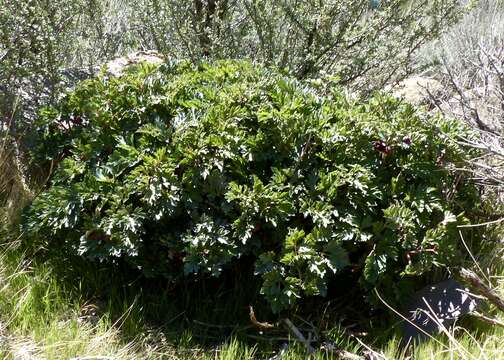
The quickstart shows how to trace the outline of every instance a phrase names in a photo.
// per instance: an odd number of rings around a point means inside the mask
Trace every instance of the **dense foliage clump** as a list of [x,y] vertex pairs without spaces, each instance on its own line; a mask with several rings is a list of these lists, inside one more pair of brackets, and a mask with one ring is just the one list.
[[26,214],[25,226],[49,247],[59,247],[65,252],[112,263],[119,258],[150,275],[163,275],[175,282],[188,275],[205,273],[217,276],[245,257],[254,260],[254,274],[263,280],[261,291],[276,312],[289,307],[301,297],[326,294],[329,280],[345,273],[357,274],[363,290],[377,286],[391,294],[400,294],[411,279],[436,267],[456,265],[460,258],[456,225],[464,220],[462,212],[474,206],[474,189],[448,170],[449,165],[461,163],[468,156],[454,140],[467,132],[459,122],[424,116],[411,106],[393,98],[378,95],[363,104],[346,98],[331,79],[299,81],[245,62],[224,62],[194,66],[184,62],[166,64],[158,68],[146,65],[134,67],[119,78],[102,76],[82,83],[56,107],[42,110],[33,147],[33,159],[50,165],[55,170],[46,189],[35,199]]

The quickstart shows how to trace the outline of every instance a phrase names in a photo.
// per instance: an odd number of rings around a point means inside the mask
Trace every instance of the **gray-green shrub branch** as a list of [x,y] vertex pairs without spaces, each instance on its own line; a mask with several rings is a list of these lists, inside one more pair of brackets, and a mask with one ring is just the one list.
[[504,59],[504,3],[494,0],[480,1],[476,8],[465,16],[463,20],[441,38],[438,52],[433,55],[439,63],[440,77],[443,91],[429,94],[431,102],[444,116],[462,119],[480,132],[479,138],[469,141],[463,140],[464,144],[484,152],[485,156],[475,159],[468,164],[466,170],[471,172],[476,180],[499,193],[504,181]]
[[105,7],[112,7],[113,2],[77,0],[73,1],[63,0],[46,1],[32,0],[23,1],[3,0],[0,15],[0,52],[1,56],[0,69],[0,81],[2,88],[0,95],[0,107],[3,122],[7,122],[13,112],[15,99],[21,100],[11,129],[27,126],[33,121],[38,106],[54,102],[59,94],[68,86],[72,86],[83,74],[92,72],[91,68],[100,63],[106,58],[115,56],[122,48],[132,48],[129,36],[113,37],[113,32],[120,31],[120,26],[116,26],[122,14],[117,13],[112,17],[105,11]]
[[[157,30],[155,45],[159,51],[180,57],[193,58],[199,54],[212,58],[245,58],[286,68],[299,78],[315,77],[322,71],[340,73],[341,82],[364,92],[382,88],[385,83],[397,80],[412,73],[416,68],[412,60],[412,54],[423,44],[439,36],[446,27],[456,21],[462,11],[458,1],[427,1],[386,0],[381,2],[378,8],[372,9],[366,2],[353,0],[300,1],[292,0],[273,1],[263,0],[237,0],[233,2],[196,0],[189,2],[179,0],[164,4],[161,10],[143,18],[144,23],[152,23]],[[149,7],[156,0],[144,0],[145,8]],[[174,23],[178,31],[170,31]],[[188,22],[186,14],[192,14]]]

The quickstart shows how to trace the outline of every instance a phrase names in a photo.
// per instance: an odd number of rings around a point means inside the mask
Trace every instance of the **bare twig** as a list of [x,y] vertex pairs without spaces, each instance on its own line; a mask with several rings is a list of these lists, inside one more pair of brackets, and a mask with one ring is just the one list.
[[489,284],[491,283],[489,279],[486,275],[482,268],[480,266],[478,262],[474,256],[472,251],[471,251],[464,238],[461,230],[459,230],[459,235],[462,242],[469,255],[473,261],[475,265],[481,274]]
[[297,315],[294,316],[305,324],[310,327],[310,331],[315,335],[315,338],[311,339],[314,341],[318,341],[319,337],[319,333],[317,329],[314,324],[304,319]]
[[460,100],[459,102],[462,107],[465,113],[466,108],[469,112],[471,120],[474,120],[479,129],[492,133],[495,133],[491,128],[482,121],[479,112],[477,108],[472,105],[470,100],[467,97],[462,88],[456,79],[451,69],[447,64],[446,59],[443,58],[443,63],[445,67],[446,73],[451,84],[453,88],[459,96]]
[[486,316],[477,312],[472,312],[471,315],[489,324],[494,326],[503,327],[504,329],[504,322],[501,321],[497,319]]
[[499,310],[504,311],[504,300],[492,289],[483,282],[473,271],[463,268],[459,272],[461,278],[465,282],[475,291],[480,294],[484,296],[498,308]]
[[325,348],[323,349],[335,355],[338,359],[347,360],[364,360],[365,358],[359,355],[352,353],[348,351],[344,350],[335,349],[333,345],[332,344],[328,346],[323,347]]
[[260,329],[265,330],[271,329],[275,328],[275,325],[265,322],[259,322],[256,318],[255,313],[252,306],[249,306],[249,316],[251,321],[254,326]]
[[486,226],[491,225],[498,224],[504,221],[504,218],[501,218],[496,220],[478,224],[472,224],[462,225],[456,226],[459,228],[469,228]]
[[310,343],[288,318],[287,318],[283,320],[285,324],[286,324],[288,328],[299,341],[305,345],[307,349],[310,354],[314,352],[315,352],[315,350],[311,345]]
[[279,342],[284,341],[286,342],[291,340],[291,338],[290,337],[280,336],[261,336],[250,334],[245,334],[246,337],[257,340],[275,342]]
[[[193,323],[204,327],[220,329],[237,329],[239,328],[235,325],[225,325],[213,324],[202,322],[197,320],[193,320]],[[246,326],[248,327],[244,327],[244,329],[250,328],[252,326]]]

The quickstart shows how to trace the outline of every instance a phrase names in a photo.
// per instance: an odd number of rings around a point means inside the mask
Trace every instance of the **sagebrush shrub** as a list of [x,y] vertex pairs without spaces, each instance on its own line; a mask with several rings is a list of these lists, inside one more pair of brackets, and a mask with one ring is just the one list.
[[456,225],[463,220],[462,212],[474,207],[474,188],[447,168],[466,159],[465,151],[454,141],[459,135],[470,136],[460,122],[420,114],[412,106],[381,94],[362,104],[346,98],[330,78],[303,82],[245,62],[229,61],[195,66],[183,61],[159,66],[138,65],[119,78],[102,76],[82,83],[55,108],[41,110],[32,151],[34,162],[53,162],[54,172],[46,189],[34,200],[25,217],[25,227],[47,247],[58,246],[64,251],[101,261],[112,262],[120,257],[149,275],[163,275],[175,282],[188,274],[210,273],[216,277],[244,256],[255,259],[255,274],[264,280],[261,291],[276,312],[286,308],[305,295],[325,295],[329,279],[349,271],[360,274],[360,285],[367,290],[377,285],[391,294],[399,294],[409,279],[440,266],[452,266],[461,260]]
[[250,1],[246,0],[189,0],[173,0],[168,2],[156,0],[133,1],[135,11],[131,11],[130,23],[142,24],[131,28],[144,47],[155,49],[166,55],[192,59],[197,63],[203,56],[213,59],[246,59],[287,69],[298,78],[312,78],[323,72],[340,74],[340,83],[362,93],[382,88],[419,71],[413,56],[421,46],[437,38],[466,11],[462,1],[454,0],[436,0],[422,1],[400,0],[319,0],[315,1],[275,0]]

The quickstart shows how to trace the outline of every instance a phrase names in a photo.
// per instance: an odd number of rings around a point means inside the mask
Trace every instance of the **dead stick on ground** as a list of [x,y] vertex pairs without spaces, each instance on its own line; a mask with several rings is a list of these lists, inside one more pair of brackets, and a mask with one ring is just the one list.
[[275,325],[267,323],[268,322],[259,322],[256,318],[255,313],[252,306],[249,306],[249,316],[251,321],[254,326],[262,330],[266,330],[275,328]]
[[298,330],[290,320],[286,318],[285,320],[284,318],[284,322],[292,333],[297,337],[299,341],[305,345],[308,350],[310,354],[314,352],[315,352],[315,350],[311,345],[309,341],[307,341],[303,334]]
[[347,351],[343,350],[334,350],[333,352],[339,359],[346,360],[364,360],[365,358]]
[[492,289],[488,286],[473,272],[467,269],[462,268],[460,271],[460,275],[463,280],[475,291],[484,296],[491,302],[500,310],[504,312],[504,300]]
[[[307,340],[301,332],[288,318],[287,318],[283,320],[289,329],[298,339],[302,343],[306,346],[308,354],[312,354],[316,351],[311,345],[310,340]],[[326,350],[331,352],[336,355],[339,359],[346,360],[364,360],[365,358],[350,352],[343,350],[335,349],[331,347],[326,349]]]
[[321,349],[336,355],[337,359],[348,360],[364,360],[367,358],[350,352],[345,350],[337,349],[335,348],[334,344],[328,343],[330,344],[323,345]]
[[504,328],[504,322],[501,321],[497,319],[488,317],[484,315],[477,312],[474,312],[470,314],[472,315],[479,319],[492,325],[502,327]]

